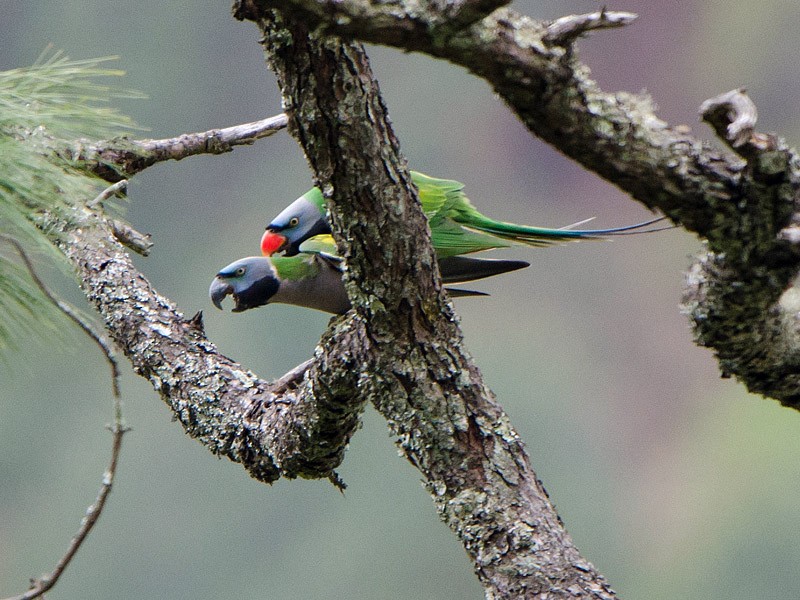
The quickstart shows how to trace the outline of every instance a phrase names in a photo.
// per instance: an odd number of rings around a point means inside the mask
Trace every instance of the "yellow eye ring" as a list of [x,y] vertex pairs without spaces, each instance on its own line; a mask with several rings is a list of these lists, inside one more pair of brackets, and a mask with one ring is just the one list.
[[299,219],[298,217],[294,217],[290,219],[288,224],[290,228],[291,227],[296,227],[299,223]]

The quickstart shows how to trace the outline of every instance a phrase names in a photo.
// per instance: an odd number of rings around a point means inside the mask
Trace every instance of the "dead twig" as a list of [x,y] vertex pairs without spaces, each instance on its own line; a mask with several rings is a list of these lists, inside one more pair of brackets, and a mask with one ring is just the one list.
[[226,128],[214,129],[202,132],[183,134],[174,138],[133,140],[123,138],[89,143],[77,143],[58,149],[57,153],[72,161],[80,163],[81,167],[112,183],[130,177],[159,162],[170,160],[179,160],[199,154],[218,154],[229,152],[239,145],[249,145],[260,139],[270,136],[287,127],[288,119],[284,112],[268,118]]
[[606,11],[604,7],[601,11],[587,14],[567,16],[557,19],[548,25],[547,31],[543,37],[545,43],[555,46],[567,46],[571,44],[579,37],[592,30],[623,27],[633,22],[637,17],[635,13],[626,12]]
[[719,137],[725,141],[736,152],[747,159],[758,153],[774,150],[778,144],[774,136],[759,133],[754,130],[758,115],[756,106],[742,87],[725,93],[704,101],[700,107],[701,118],[713,128]]
[[31,260],[19,242],[5,236],[0,236],[2,240],[14,247],[35,283],[46,297],[84,331],[96,343],[103,353],[111,369],[112,383],[112,393],[114,400],[114,423],[109,427],[113,436],[110,464],[104,473],[100,490],[94,503],[89,506],[77,532],[73,537],[68,548],[51,573],[42,576],[37,579],[32,579],[30,588],[22,594],[4,599],[7,600],[30,600],[42,596],[55,585],[80,548],[101,515],[112,487],[117,468],[123,436],[128,430],[123,421],[119,381],[120,374],[117,360],[109,343],[94,328],[91,324],[82,319],[72,307],[56,298],[49,290],[38,275]]

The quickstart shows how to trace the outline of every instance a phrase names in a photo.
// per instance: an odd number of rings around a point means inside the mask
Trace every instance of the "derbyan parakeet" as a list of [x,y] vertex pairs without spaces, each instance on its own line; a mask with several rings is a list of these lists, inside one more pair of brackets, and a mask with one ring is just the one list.
[[[234,301],[233,312],[240,312],[270,303],[281,303],[302,306],[340,315],[350,309],[350,303],[342,281],[341,259],[332,255],[302,251],[292,256],[252,256],[235,261],[218,272],[209,289],[209,295],[214,305],[221,309],[224,298],[231,294]],[[447,285],[476,280],[530,266],[526,261],[481,259],[468,257],[448,257],[438,261],[442,279]],[[476,296],[485,294],[470,290],[447,288],[452,296]]]
[[[664,218],[662,217],[638,224],[624,227],[592,230],[564,228],[556,229],[520,225],[494,220],[480,213],[472,204],[463,192],[464,185],[456,181],[435,178],[410,170],[412,181],[417,188],[422,208],[429,221],[433,246],[439,258],[443,258],[520,244],[532,246],[544,246],[567,241],[639,232],[642,228]],[[320,189],[315,187],[292,203],[268,224],[261,240],[261,251],[266,257],[280,252],[287,256],[297,254],[302,243],[314,236],[330,233],[326,204]]]

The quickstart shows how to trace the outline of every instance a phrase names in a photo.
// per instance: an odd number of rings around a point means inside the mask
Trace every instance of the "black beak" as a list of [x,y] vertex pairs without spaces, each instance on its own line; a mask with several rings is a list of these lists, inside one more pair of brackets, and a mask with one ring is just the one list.
[[219,275],[217,275],[210,286],[209,293],[210,298],[215,307],[222,310],[222,302],[225,298],[227,296],[234,293],[233,286]]

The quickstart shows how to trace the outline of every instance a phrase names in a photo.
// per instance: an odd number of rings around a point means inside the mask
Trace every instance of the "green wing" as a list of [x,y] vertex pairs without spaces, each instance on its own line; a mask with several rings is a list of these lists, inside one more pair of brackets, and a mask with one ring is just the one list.
[[510,246],[511,244],[493,235],[465,227],[462,223],[470,210],[478,216],[482,216],[471,204],[463,192],[464,185],[457,181],[434,178],[415,171],[411,171],[412,181],[417,187],[423,211],[428,219],[432,237],[432,242],[438,256],[442,258]]
[[632,226],[607,229],[587,230],[564,228],[548,228],[520,225],[495,220],[485,216],[477,210],[463,192],[463,184],[453,180],[437,179],[411,170],[412,180],[418,189],[422,208],[429,220],[434,247],[440,258],[521,244],[537,247],[582,239],[602,239],[606,236],[628,233],[660,220],[656,219]]
[[327,258],[335,260],[341,260],[338,254],[335,242],[331,234],[321,234],[309,238],[300,244],[299,249],[301,253],[320,254]]
[[432,243],[437,254],[440,258],[444,258],[510,246],[511,244],[496,236],[466,228],[447,217],[437,216],[430,220]]
[[465,184],[452,180],[440,179],[434,178],[416,171],[410,171],[412,181],[418,189],[420,201],[424,212],[429,220],[440,212],[455,200],[460,197],[466,199],[462,192]]

